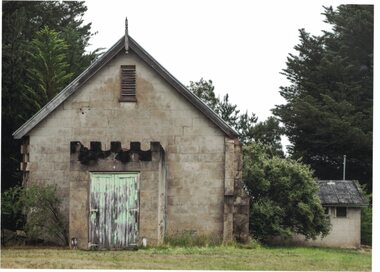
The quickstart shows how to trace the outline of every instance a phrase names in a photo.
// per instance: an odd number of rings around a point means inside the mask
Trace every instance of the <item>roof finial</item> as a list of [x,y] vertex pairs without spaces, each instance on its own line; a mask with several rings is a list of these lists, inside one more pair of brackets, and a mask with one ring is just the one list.
[[128,20],[126,16],[125,23],[125,50],[127,54],[129,49],[129,45],[128,30]]

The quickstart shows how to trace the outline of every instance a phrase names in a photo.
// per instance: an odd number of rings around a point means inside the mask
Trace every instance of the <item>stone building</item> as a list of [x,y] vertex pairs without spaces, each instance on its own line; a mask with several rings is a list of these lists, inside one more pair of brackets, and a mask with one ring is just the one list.
[[242,154],[237,132],[226,123],[164,68],[129,35],[127,26],[126,34],[101,57],[89,67],[13,134],[15,139],[23,139],[21,151],[24,157],[20,167],[24,174],[24,184],[55,184],[62,203],[61,210],[71,238],[77,238],[79,248],[120,248],[138,245],[145,237],[149,244],[161,244],[165,237],[177,233],[190,232],[196,235],[218,236],[225,241],[236,239],[245,240],[248,236],[248,199],[242,187]]

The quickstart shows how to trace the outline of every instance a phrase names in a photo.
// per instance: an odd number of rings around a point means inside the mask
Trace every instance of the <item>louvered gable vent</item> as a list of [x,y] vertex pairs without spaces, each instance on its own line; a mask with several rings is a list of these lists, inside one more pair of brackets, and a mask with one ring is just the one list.
[[121,68],[121,94],[120,101],[136,101],[136,66],[134,65],[122,65]]

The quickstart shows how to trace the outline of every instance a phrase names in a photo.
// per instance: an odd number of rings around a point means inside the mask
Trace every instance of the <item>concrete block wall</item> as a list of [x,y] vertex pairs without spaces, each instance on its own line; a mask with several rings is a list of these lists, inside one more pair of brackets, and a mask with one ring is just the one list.
[[[29,133],[30,139],[30,168],[29,183],[39,183],[56,184],[63,202],[61,207],[68,224],[69,220],[70,208],[79,207],[83,209],[88,205],[83,197],[86,193],[84,187],[78,188],[74,181],[84,182],[88,177],[78,173],[70,173],[70,141],[80,141],[84,146],[89,146],[91,141],[101,142],[103,150],[109,149],[110,141],[119,141],[124,147],[134,140],[140,142],[143,150],[149,149],[151,140],[160,142],[165,152],[165,158],[167,182],[167,206],[166,213],[167,223],[166,230],[168,234],[180,231],[195,231],[199,234],[223,235],[224,223],[225,161],[225,134],[132,52],[127,55],[121,52],[79,90],[69,98]],[[120,88],[120,65],[136,64],[137,84],[137,103],[119,102]],[[73,224],[78,224],[84,218],[77,218]],[[231,182],[231,177],[226,181]]]
[[347,217],[336,217],[333,209],[335,208],[330,208],[330,216],[331,228],[330,232],[327,236],[323,238],[319,238],[315,240],[310,240],[306,242],[307,245],[318,246],[334,247],[351,248],[356,248],[360,247],[361,243],[361,208],[347,208]]
[[347,217],[336,217],[335,214],[334,207],[330,207],[330,216],[331,228],[330,232],[327,236],[323,238],[319,237],[315,240],[305,240],[305,237],[302,235],[295,235],[290,239],[285,241],[278,239],[274,239],[271,243],[278,244],[294,245],[311,246],[332,247],[343,248],[359,248],[361,244],[361,208],[347,208]]

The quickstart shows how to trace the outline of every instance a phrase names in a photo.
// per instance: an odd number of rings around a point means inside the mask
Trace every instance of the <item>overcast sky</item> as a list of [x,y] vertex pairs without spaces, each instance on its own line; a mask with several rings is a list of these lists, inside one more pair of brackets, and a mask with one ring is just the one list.
[[223,1],[199,0],[179,1],[162,0],[158,1],[87,1],[88,10],[85,16],[85,20],[92,23],[92,30],[99,33],[91,39],[91,50],[100,47],[109,49],[124,33],[124,18],[128,17],[130,35],[159,62],[180,81],[187,86],[190,81],[197,81],[201,78],[213,80],[216,93],[222,97],[225,93],[229,93],[231,102],[237,104],[239,109],[255,113],[261,121],[271,115],[270,109],[285,102],[279,94],[279,86],[288,85],[287,79],[279,73],[284,69],[287,56],[298,42],[298,29],[303,28],[315,35],[319,35],[322,29],[329,29],[329,25],[323,23],[323,6],[337,5],[338,1]]

